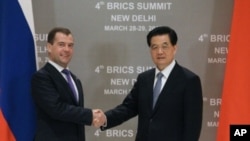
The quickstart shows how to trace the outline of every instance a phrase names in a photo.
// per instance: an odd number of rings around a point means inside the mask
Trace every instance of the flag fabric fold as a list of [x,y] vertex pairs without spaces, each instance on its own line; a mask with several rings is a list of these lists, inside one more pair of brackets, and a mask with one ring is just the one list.
[[[33,36],[34,32],[34,28],[33,21],[28,21],[33,19],[32,8],[27,8],[27,6],[31,7],[31,0],[0,0],[0,16],[1,20],[0,25],[0,125],[0,141],[32,141],[34,136],[35,128],[35,112],[34,105],[32,101],[30,90],[30,81],[32,73],[36,72],[35,46]],[[23,8],[24,4],[26,8]]]
[[250,61],[249,63],[250,55],[250,25],[250,0],[234,0],[234,8],[231,28],[231,32],[229,46],[229,50],[227,58],[222,96],[222,103],[220,109],[219,125],[217,132],[217,141],[229,141],[230,135],[230,125],[236,124],[240,125],[245,124],[250,124]]

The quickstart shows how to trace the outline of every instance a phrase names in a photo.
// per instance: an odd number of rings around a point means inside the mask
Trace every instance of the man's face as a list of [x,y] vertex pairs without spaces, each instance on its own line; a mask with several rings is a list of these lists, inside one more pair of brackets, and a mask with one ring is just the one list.
[[48,43],[47,46],[48,51],[49,55],[49,58],[56,63],[61,66],[65,68],[66,68],[72,57],[73,53],[73,49],[74,43],[73,38],[71,34],[67,35],[60,32],[58,32],[57,34],[56,32],[55,38],[53,44]]
[[163,34],[165,35],[161,35],[153,36],[151,39],[150,51],[152,59],[155,64],[159,70],[162,70],[170,64],[174,58],[177,48],[176,44],[175,46],[171,44],[170,39],[168,34]]

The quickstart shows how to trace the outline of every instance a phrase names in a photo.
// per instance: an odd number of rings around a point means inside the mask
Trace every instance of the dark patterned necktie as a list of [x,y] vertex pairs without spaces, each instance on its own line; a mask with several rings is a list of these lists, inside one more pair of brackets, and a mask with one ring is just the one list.
[[77,98],[77,94],[75,88],[73,84],[73,80],[72,80],[70,75],[70,71],[66,69],[63,69],[62,71],[66,76],[68,84],[70,87],[74,95],[75,100],[78,101]]

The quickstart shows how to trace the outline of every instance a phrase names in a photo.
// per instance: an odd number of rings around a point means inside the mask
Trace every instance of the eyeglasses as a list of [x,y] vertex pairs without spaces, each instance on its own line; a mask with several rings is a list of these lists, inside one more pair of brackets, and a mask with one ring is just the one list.
[[154,45],[150,47],[151,49],[151,50],[155,51],[161,49],[162,51],[166,51],[170,49],[171,46],[165,44],[161,46],[158,46]]

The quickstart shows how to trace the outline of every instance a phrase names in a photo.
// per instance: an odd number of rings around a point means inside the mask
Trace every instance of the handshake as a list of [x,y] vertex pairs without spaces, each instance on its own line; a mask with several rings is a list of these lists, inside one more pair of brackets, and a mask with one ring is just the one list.
[[92,126],[96,127],[97,128],[102,127],[100,126],[105,126],[107,121],[106,116],[102,110],[100,109],[93,109],[92,111],[93,115]]

